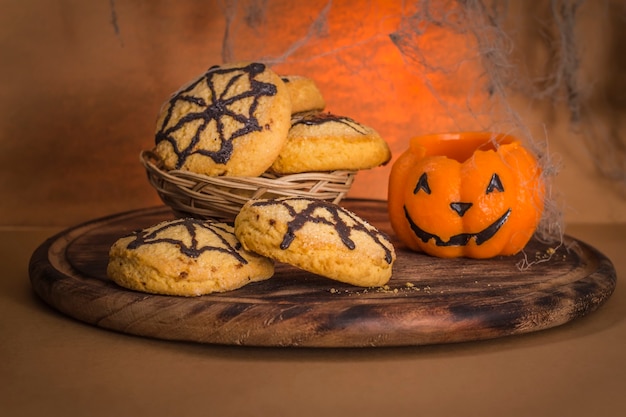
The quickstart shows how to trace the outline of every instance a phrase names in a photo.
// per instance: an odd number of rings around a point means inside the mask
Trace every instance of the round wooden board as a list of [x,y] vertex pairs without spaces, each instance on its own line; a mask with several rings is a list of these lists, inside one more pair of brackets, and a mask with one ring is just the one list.
[[[114,215],[89,222],[65,231],[47,240],[33,253],[30,263],[30,279],[35,292],[49,305],[65,314],[93,325],[130,334],[162,339],[218,344],[260,346],[347,347],[421,345],[486,339],[536,331],[560,325],[594,311],[610,297],[616,285],[616,272],[610,260],[593,248],[568,236],[560,247],[550,247],[533,240],[520,255],[482,260],[460,259],[440,259],[409,251],[395,240],[397,257],[392,278],[386,288],[359,288],[320,277],[283,264],[277,265],[274,278],[227,293],[190,298],[154,295],[131,291],[118,286],[106,277],[109,246],[122,235],[174,217],[169,208],[156,207]],[[393,237],[387,218],[385,201],[345,200],[342,204]],[[525,259],[532,264],[528,267],[520,267]]]

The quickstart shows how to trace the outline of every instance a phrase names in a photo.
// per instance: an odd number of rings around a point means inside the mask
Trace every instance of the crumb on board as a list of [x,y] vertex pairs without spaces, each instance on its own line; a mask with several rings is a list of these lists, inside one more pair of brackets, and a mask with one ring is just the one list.
[[445,294],[444,290],[435,291],[431,287],[427,285],[422,288],[417,286],[411,282],[404,282],[406,283],[396,286],[391,286],[387,284],[380,287],[372,287],[357,289],[350,288],[344,289],[338,289],[334,287],[328,289],[328,292],[332,294],[345,294],[349,296],[356,295],[358,296],[367,294],[372,292],[390,294],[402,294],[407,295],[412,292],[422,292],[430,294],[433,293]]

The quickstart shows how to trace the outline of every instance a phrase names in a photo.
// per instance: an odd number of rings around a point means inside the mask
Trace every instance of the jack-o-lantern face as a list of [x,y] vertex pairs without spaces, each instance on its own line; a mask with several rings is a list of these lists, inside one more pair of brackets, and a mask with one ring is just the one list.
[[524,247],[532,236],[542,215],[544,187],[537,161],[516,139],[510,136],[485,133],[459,133],[417,137],[412,140],[409,148],[394,164],[390,175],[388,203],[391,224],[398,237],[412,249],[441,257],[459,257],[486,258],[517,253]]

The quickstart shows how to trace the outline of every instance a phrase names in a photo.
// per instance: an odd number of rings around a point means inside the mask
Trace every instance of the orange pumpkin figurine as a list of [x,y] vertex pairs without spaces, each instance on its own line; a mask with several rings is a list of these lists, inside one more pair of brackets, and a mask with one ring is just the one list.
[[397,236],[411,249],[440,257],[490,258],[499,255],[512,255],[523,249],[535,232],[543,212],[545,188],[540,168],[534,156],[514,136],[484,132],[466,132],[427,135],[413,138],[409,147],[393,165],[389,178],[388,199],[388,208],[391,225]]

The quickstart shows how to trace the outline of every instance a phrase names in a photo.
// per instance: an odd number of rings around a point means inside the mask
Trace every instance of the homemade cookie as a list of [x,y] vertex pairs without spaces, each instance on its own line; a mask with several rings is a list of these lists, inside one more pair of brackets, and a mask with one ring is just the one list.
[[330,113],[312,112],[293,116],[286,143],[271,167],[271,171],[280,174],[287,174],[316,171],[351,170],[359,170],[372,168],[384,164],[390,160],[391,153],[388,145],[374,129],[363,125],[347,117],[337,116]]
[[107,275],[120,286],[144,292],[180,296],[196,296],[217,292],[223,292],[239,288],[249,283],[270,278],[274,272],[274,265],[272,260],[244,250],[234,235],[232,226],[222,223],[189,218],[164,222],[135,232],[116,241],[110,249]]
[[296,113],[315,110],[319,111],[324,109],[326,105],[325,101],[320,91],[314,81],[307,77],[296,75],[288,75],[281,77],[286,86],[290,96],[292,105],[292,113]]
[[242,208],[235,220],[235,233],[244,248],[276,260],[328,278],[362,287],[373,287],[385,285],[391,277],[392,267],[396,257],[394,247],[385,235],[356,215],[335,204],[321,200],[305,198],[289,197],[277,199],[250,200]]
[[178,91],[162,107],[158,116],[155,140],[156,144],[155,151],[163,161],[165,170],[179,169],[212,176],[224,175],[237,176],[258,176],[268,169],[284,145],[291,120],[291,99],[284,83],[276,73],[262,63],[241,63],[211,67],[206,73]]

